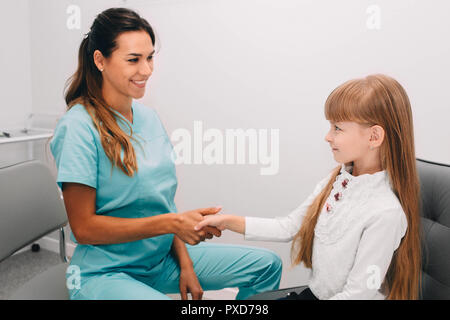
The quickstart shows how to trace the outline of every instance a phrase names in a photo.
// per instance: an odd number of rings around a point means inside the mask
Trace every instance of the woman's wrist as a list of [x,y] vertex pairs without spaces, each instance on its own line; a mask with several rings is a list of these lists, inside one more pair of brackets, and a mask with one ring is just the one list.
[[168,221],[167,225],[168,227],[167,233],[177,234],[179,232],[181,225],[182,220],[182,216],[176,213],[168,213],[166,214]]
[[185,259],[181,259],[181,261],[179,261],[179,266],[181,270],[189,270],[193,269],[193,264],[191,260]]
[[190,257],[185,244],[181,239],[176,236],[175,236],[172,243],[172,249],[173,253],[178,261],[178,264],[181,270],[188,270],[193,269],[193,263]]

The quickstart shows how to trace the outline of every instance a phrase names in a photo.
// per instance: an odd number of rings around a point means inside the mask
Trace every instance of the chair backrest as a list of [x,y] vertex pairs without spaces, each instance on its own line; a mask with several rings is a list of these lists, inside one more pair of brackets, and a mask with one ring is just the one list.
[[64,204],[62,200],[55,180],[47,166],[41,162],[36,160],[32,160],[0,168],[0,262],[18,250],[47,234],[67,224],[67,217]]
[[446,165],[417,159],[417,165],[421,188],[421,194],[422,206],[421,210],[422,236],[422,289],[420,293],[420,299],[450,299],[450,165]]

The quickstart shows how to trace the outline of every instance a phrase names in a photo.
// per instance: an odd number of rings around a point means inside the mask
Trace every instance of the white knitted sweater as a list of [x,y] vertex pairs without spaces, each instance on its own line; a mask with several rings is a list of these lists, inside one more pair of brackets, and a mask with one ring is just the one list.
[[[374,174],[365,174],[354,177],[351,173],[352,167],[342,164],[340,173],[333,184],[333,188],[320,214],[315,229],[312,260],[312,276],[309,286],[314,295],[320,299],[384,299],[385,297],[378,289],[383,281],[391,261],[392,257],[407,229],[407,220],[399,201],[391,189],[389,178],[386,171],[381,171]],[[331,174],[317,185],[313,193],[298,207],[285,217],[267,218],[245,217],[245,240],[276,241],[287,242],[292,240],[299,229],[309,206],[331,178]]]

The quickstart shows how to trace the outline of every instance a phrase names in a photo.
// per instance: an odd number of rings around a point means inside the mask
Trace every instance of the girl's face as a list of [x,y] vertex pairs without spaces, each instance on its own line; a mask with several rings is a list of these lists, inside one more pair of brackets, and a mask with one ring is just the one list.
[[104,86],[110,90],[114,91],[113,95],[125,98],[133,98],[138,99],[144,96],[146,83],[153,71],[153,59],[154,49],[151,38],[147,32],[143,31],[131,31],[120,34],[116,39],[116,44],[118,48],[114,50],[109,58],[105,59],[103,75]]
[[330,129],[325,138],[326,142],[329,143],[333,153],[334,159],[339,163],[344,164],[364,159],[369,152],[370,148],[371,132],[370,126],[348,121],[342,122],[334,122],[330,121]]

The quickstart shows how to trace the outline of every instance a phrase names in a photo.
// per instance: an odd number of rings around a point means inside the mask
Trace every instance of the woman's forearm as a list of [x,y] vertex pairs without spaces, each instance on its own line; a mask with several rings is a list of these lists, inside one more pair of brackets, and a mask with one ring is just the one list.
[[179,222],[175,213],[168,213],[150,217],[140,218],[124,218],[96,215],[89,217],[89,220],[83,223],[83,228],[79,230],[72,230],[79,244],[112,244],[129,242],[171,233],[176,233]]
[[174,254],[178,261],[179,265],[181,269],[188,268],[192,268],[193,264],[186,247],[185,243],[180,239],[176,236],[175,235],[172,245],[172,253]]

